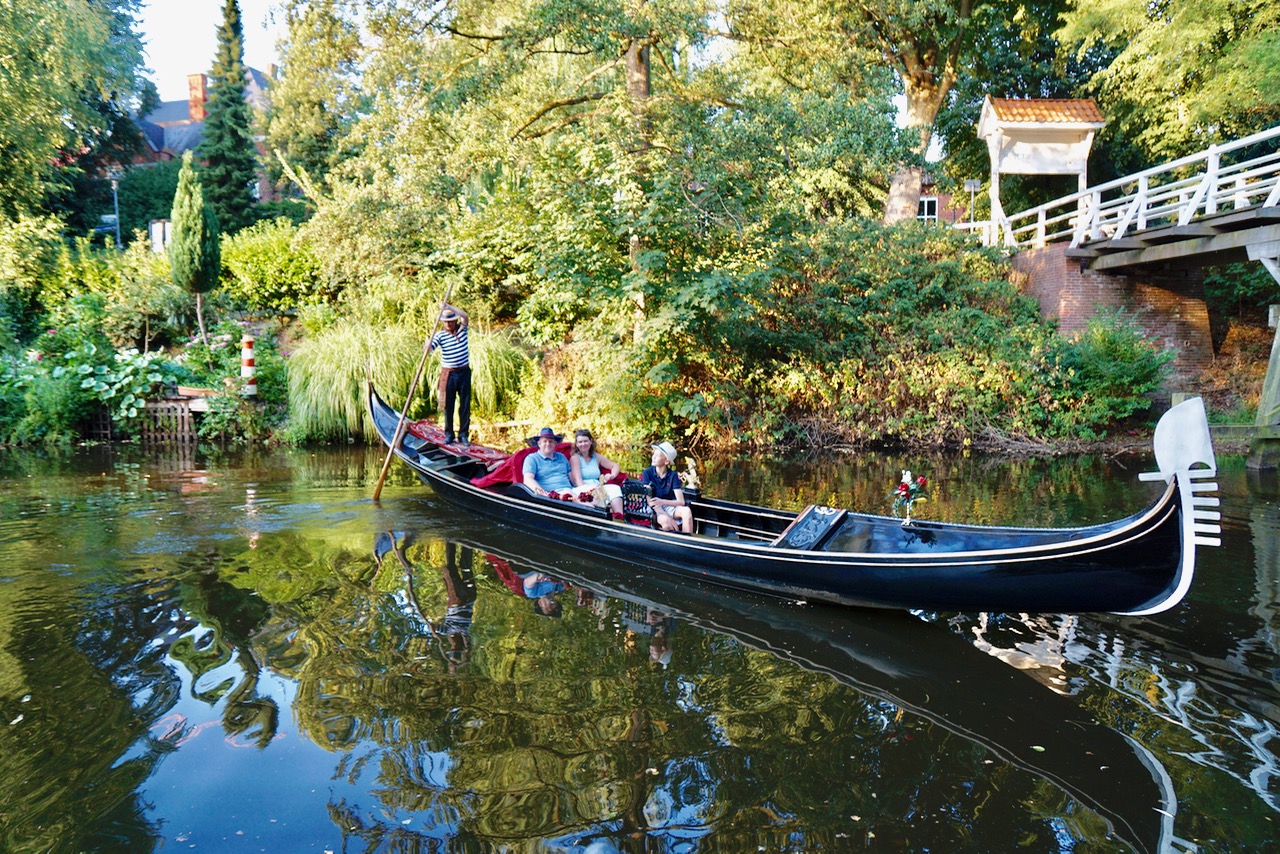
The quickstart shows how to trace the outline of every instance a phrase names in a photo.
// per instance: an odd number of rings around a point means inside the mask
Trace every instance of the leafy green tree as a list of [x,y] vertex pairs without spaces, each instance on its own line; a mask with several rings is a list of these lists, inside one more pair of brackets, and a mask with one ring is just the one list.
[[50,303],[60,302],[63,296],[50,286],[51,272],[56,266],[65,247],[60,235],[61,222],[49,215],[39,217],[23,215],[0,228],[0,316],[8,319],[8,327],[14,331],[19,342],[29,341],[42,329]]
[[149,240],[145,239],[135,240],[124,252],[98,250],[105,259],[108,271],[104,290],[107,335],[117,349],[123,350],[140,346],[145,354],[160,345],[177,343],[182,328],[189,328],[191,304],[186,291],[174,284],[168,256],[153,252]]
[[354,153],[348,139],[349,129],[363,109],[358,84],[358,65],[362,52],[351,0],[293,0],[285,10],[287,34],[281,48],[281,75],[271,84],[266,133],[268,151],[272,153],[266,165],[269,176],[279,183],[284,177],[277,155],[318,182],[344,158]]
[[50,190],[57,185],[56,173],[109,136],[115,121],[127,113],[127,105],[139,91],[142,50],[139,35],[132,30],[140,0],[10,0],[0,5],[0,179],[0,215],[10,219],[20,213],[38,211]]
[[970,23],[975,10],[985,4],[983,0],[875,0],[867,3],[836,3],[837,26],[852,46],[877,48],[896,74],[905,98],[905,126],[918,135],[912,148],[916,157],[904,163],[893,176],[885,208],[884,222],[888,224],[916,218],[921,187],[923,159],[932,138],[935,118],[960,74]]
[[244,98],[246,71],[243,59],[243,31],[238,0],[226,0],[223,10],[223,20],[218,30],[218,48],[210,76],[208,112],[199,151],[205,163],[202,173],[202,182],[222,228],[228,233],[233,233],[254,221],[252,186],[255,180],[256,160],[249,107]]
[[1117,53],[1115,60],[1093,73],[1090,85],[1119,133],[1134,140],[1155,162],[1195,152],[1213,142],[1235,138],[1269,127],[1280,120],[1280,5],[1270,0],[1173,0],[1152,4],[1139,0],[1077,0],[1066,14],[1058,37],[1080,54],[1100,46]]
[[179,160],[170,160],[152,165],[136,166],[128,170],[120,181],[118,192],[121,231],[127,244],[135,231],[147,229],[151,220],[169,218],[177,187],[179,172],[183,163]]
[[208,347],[208,338],[203,311],[203,295],[217,285],[221,268],[219,230],[217,217],[212,205],[205,201],[201,184],[192,167],[192,156],[189,150],[184,155],[171,215],[171,233],[169,252],[173,282],[196,296],[197,320],[202,341]]
[[[111,182],[107,175],[108,170],[130,163],[143,146],[143,137],[133,117],[100,99],[94,99],[106,125],[106,130],[90,149],[73,162],[56,169],[46,195],[45,210],[63,218],[71,235],[85,235],[104,225],[101,217],[115,213]],[[114,235],[112,231],[104,236],[104,244],[114,244]]]

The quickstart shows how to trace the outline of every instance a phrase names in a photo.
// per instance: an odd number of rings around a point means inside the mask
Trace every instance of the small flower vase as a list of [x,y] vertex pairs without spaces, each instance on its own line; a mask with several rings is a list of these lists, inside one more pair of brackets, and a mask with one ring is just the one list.
[[912,508],[914,501],[906,501],[906,508],[905,517],[902,523],[903,527],[909,526],[912,520],[911,516]]

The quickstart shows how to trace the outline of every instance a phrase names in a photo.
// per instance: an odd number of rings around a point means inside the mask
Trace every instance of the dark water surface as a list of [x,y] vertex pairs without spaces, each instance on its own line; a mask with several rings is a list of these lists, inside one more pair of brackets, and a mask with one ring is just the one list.
[[[1276,850],[1280,801],[1277,672],[1280,488],[1221,458],[1224,547],[1202,550],[1197,580],[1183,606],[1153,618],[878,613],[784,602],[700,586],[525,540],[507,530],[458,517],[399,469],[375,505],[369,498],[383,458],[375,449],[295,451],[225,459],[88,448],[62,457],[0,451],[0,851],[154,850],[387,851],[971,851]],[[1050,460],[862,455],[809,462],[705,465],[705,490],[720,497],[794,507],[816,502],[882,510],[903,465],[932,476],[932,496],[922,516],[985,523],[1080,525],[1136,511],[1154,492],[1135,478],[1146,461],[1078,458]]]

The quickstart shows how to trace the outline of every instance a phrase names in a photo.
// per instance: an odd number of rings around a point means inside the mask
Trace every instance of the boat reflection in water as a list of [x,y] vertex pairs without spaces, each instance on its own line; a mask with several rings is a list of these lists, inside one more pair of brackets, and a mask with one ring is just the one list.
[[374,553],[395,554],[407,576],[403,606],[415,613],[444,651],[464,660],[475,588],[465,568],[472,566],[468,548],[484,556],[480,562],[517,595],[529,599],[535,612],[555,616],[565,604],[593,608],[603,619],[608,598],[621,600],[622,622],[637,636],[648,640],[650,661],[664,667],[670,662],[679,623],[691,624],[850,686],[874,703],[888,703],[981,746],[1008,763],[1051,783],[1102,817],[1113,835],[1143,853],[1171,850],[1177,803],[1169,776],[1156,758],[1138,743],[1091,720],[1075,702],[979,650],[944,627],[899,612],[851,611],[834,606],[787,602],[710,585],[701,586],[662,574],[636,575],[633,569],[603,564],[596,558],[529,538],[507,536],[497,545],[502,530],[474,528],[447,543],[445,566],[440,568],[449,606],[443,625],[422,617],[415,588],[435,582],[424,568],[417,571],[405,555],[406,537],[394,532],[379,534]]

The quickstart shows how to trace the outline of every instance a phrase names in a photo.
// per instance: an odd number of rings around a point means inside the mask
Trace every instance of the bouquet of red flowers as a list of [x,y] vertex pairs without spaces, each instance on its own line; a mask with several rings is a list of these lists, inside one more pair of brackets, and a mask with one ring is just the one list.
[[909,470],[903,470],[901,481],[896,489],[890,494],[892,511],[895,517],[899,516],[899,511],[905,508],[905,516],[904,525],[910,522],[913,504],[926,501],[925,489],[928,483],[926,477],[922,476],[914,477]]

